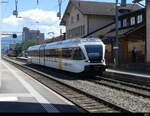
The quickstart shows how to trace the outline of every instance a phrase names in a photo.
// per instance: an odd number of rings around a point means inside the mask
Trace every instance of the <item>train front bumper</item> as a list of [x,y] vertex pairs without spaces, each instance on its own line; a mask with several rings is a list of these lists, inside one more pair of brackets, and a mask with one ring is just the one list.
[[85,66],[85,72],[104,72],[107,67],[104,65],[89,65]]

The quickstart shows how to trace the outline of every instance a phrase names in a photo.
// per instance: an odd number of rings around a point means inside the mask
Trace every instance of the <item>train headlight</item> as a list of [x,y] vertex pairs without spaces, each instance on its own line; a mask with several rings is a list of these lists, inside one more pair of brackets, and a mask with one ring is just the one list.
[[104,60],[104,59],[100,61],[102,62],[106,61]]
[[90,63],[90,60],[86,60],[86,62]]

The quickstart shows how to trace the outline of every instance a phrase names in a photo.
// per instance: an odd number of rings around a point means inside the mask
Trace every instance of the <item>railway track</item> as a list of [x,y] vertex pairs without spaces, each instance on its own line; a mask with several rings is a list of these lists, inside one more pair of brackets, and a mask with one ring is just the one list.
[[114,79],[109,78],[105,76],[101,77],[103,76],[98,76],[93,79],[89,79],[86,81],[90,81],[97,84],[103,85],[108,87],[113,88],[118,90],[127,92],[136,96],[142,96],[142,97],[150,99],[150,88],[145,86],[143,86],[136,84],[123,81],[123,80],[121,81]]
[[32,77],[40,82],[51,89],[57,93],[61,95],[67,99],[72,102],[79,107],[83,109],[83,112],[98,113],[106,113],[104,112],[114,113],[129,112],[129,111],[125,109],[114,104],[108,102],[102,99],[96,97],[90,94],[78,89],[68,85],[59,81],[54,79],[55,78],[51,78],[51,76],[44,73],[36,70],[32,68],[25,66],[19,64],[11,60],[5,59],[6,60],[10,63],[17,67],[17,68],[21,70]]

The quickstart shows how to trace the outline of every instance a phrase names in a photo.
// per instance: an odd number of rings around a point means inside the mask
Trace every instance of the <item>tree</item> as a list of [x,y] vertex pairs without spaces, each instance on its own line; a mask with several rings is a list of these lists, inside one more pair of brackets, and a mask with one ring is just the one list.
[[15,48],[17,52],[17,54],[19,54],[23,51],[26,51],[28,48],[29,47],[37,44],[38,43],[37,40],[28,40],[21,43],[18,43]]
[[17,43],[15,49],[18,55],[19,54],[22,52],[22,44],[24,43]]
[[23,41],[22,50],[23,51],[28,49],[28,47],[38,44],[36,43],[38,43],[37,40],[28,40],[24,42]]

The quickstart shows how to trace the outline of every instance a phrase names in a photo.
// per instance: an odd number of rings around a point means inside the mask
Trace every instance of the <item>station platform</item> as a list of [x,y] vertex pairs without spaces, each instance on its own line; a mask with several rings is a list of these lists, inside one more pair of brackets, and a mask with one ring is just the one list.
[[4,60],[0,60],[0,113],[48,113],[54,113],[77,112],[82,112],[82,110],[64,98],[48,88],[37,81],[28,75],[18,69]]
[[138,71],[132,71],[126,70],[112,69],[110,68],[105,70],[107,71],[105,72],[110,73],[121,74],[131,76],[141,77],[148,78],[150,79],[150,72]]

